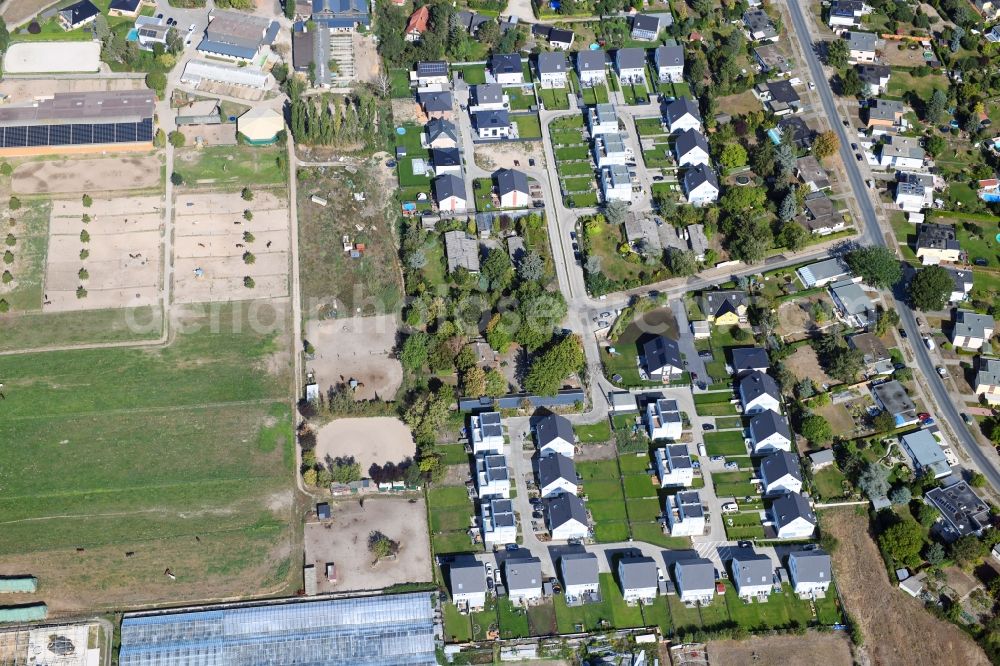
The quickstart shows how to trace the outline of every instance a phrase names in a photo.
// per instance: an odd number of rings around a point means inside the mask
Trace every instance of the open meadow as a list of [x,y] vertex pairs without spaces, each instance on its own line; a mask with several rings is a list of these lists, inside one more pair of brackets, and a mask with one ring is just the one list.
[[0,357],[0,369],[5,385],[4,416],[0,425],[0,575],[31,574],[39,578],[39,595],[54,614],[288,592],[295,590],[290,574],[298,565],[298,532],[289,527],[296,515],[291,481],[294,458],[291,415],[288,405],[290,362],[288,335],[287,308],[275,305],[270,315],[259,310],[251,313],[259,324],[274,322],[269,331],[252,330],[248,313],[238,306],[217,305],[210,311],[187,307],[170,343],[163,348],[82,350]]

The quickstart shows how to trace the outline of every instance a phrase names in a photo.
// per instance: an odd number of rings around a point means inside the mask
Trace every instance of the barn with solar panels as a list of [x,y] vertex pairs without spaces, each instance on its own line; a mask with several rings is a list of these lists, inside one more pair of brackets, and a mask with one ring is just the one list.
[[134,91],[71,93],[57,93],[52,97],[29,103],[0,107],[0,155],[28,155],[52,153],[101,151],[117,149],[127,150],[152,148],[155,95],[151,90]]

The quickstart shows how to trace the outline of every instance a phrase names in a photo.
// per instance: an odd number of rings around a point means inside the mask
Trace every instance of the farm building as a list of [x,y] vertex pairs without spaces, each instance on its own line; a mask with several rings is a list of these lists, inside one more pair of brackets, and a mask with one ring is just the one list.
[[282,115],[272,109],[263,107],[253,107],[239,117],[237,125],[239,133],[245,137],[248,143],[255,145],[271,145],[277,140],[279,133],[285,129],[285,124]]

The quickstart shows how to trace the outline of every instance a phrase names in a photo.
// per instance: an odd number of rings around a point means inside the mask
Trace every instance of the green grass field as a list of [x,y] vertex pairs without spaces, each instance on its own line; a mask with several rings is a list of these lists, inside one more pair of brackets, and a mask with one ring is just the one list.
[[567,163],[561,163],[557,165],[558,172],[561,177],[582,176],[588,176],[593,177],[594,169],[590,163],[584,162],[569,162]]
[[[46,581],[47,593],[82,608],[124,607],[152,601],[206,599],[240,594],[288,592],[288,554],[291,546],[293,440],[288,391],[290,380],[287,342],[274,332],[254,332],[243,310],[226,304],[202,313],[190,307],[187,327],[164,348],[85,350],[8,356],[3,363],[6,400],[0,430],[4,492],[0,502],[4,539],[0,540],[0,567],[29,571]],[[163,577],[164,562],[179,574],[174,583]],[[287,313],[279,309],[276,319],[280,328],[287,324]],[[121,554],[127,550],[138,553],[126,563]]]
[[574,425],[574,432],[581,443],[598,442],[603,442],[608,441],[611,437],[611,431],[610,424],[606,419],[593,424],[579,425]]
[[284,158],[286,149],[274,147],[231,146],[218,146],[199,149],[178,149],[175,161],[175,170],[183,176],[187,187],[203,185],[230,185],[237,189],[247,185],[271,185],[284,183],[287,179],[287,171],[278,162],[279,157]]
[[743,456],[747,455],[747,450],[741,430],[734,430],[730,431],[722,431],[708,432],[703,435],[707,453],[712,456],[720,455],[723,456]]
[[539,117],[534,114],[520,114],[511,116],[512,121],[518,126],[518,137],[521,139],[540,139],[542,135]]
[[546,110],[562,110],[569,109],[568,90],[564,88],[544,88],[538,87],[539,99]]
[[474,506],[464,486],[435,486],[427,491],[427,498],[432,544],[435,553],[471,552],[475,549],[467,533],[470,519],[474,512]]
[[555,156],[558,161],[569,160],[588,160],[590,152],[588,148],[584,145],[577,145],[573,146],[563,146],[555,149]]
[[[11,313],[0,318],[3,334],[0,338],[0,351],[33,349],[70,344],[116,342],[157,339],[162,331],[162,318],[158,312],[154,315],[152,308],[144,306],[137,308],[44,313],[36,312],[17,314]],[[137,330],[132,325],[134,321],[142,324]]]
[[8,250],[14,255],[14,264],[0,266],[0,272],[10,270],[15,280],[9,285],[0,284],[0,297],[8,302],[11,312],[21,312],[41,309],[43,298],[43,285],[48,242],[48,226],[51,204],[50,200],[35,200],[24,206],[18,211],[11,213],[10,219],[15,223],[4,231],[3,236],[12,235],[16,241],[14,246],[3,245],[2,253]]

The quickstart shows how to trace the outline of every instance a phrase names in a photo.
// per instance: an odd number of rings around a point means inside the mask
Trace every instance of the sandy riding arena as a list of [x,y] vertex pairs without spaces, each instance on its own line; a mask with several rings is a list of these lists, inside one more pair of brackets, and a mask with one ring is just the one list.
[[121,190],[157,188],[160,184],[161,166],[159,159],[153,156],[139,157],[30,162],[21,165],[13,172],[12,187],[15,194],[76,193],[93,193]]
[[[49,227],[49,241],[44,288],[43,310],[55,311],[130,307],[155,303],[159,297],[161,266],[161,233],[163,200],[159,197],[130,197],[111,199],[94,199],[91,207],[83,207],[81,200],[53,201]],[[86,290],[85,296],[77,290],[80,286]],[[84,243],[83,231],[90,238]],[[89,215],[90,222],[82,221]]]
[[409,428],[401,420],[391,417],[377,417],[373,418],[347,418],[335,420],[323,426],[317,433],[316,460],[325,460],[326,458],[353,457],[360,465],[362,475],[366,476],[372,464],[398,463],[415,455],[415,445]]
[[[180,303],[242,300],[288,296],[289,254],[289,224],[287,203],[270,192],[258,191],[251,202],[243,200],[239,192],[227,193],[182,194],[175,199],[175,267],[174,274],[175,300]],[[253,286],[246,286],[245,277],[252,278]],[[245,219],[245,210],[251,211],[252,220]]]
[[306,368],[314,373],[321,392],[325,394],[330,386],[356,379],[360,384],[354,394],[357,399],[377,399],[390,400],[394,397],[402,382],[402,369],[399,361],[393,357],[398,327],[395,317],[391,315],[331,319],[320,321],[310,320],[307,325],[306,338],[314,347],[316,351]]
[[[363,505],[356,497],[331,503],[331,520],[306,523],[304,536],[305,562],[315,564],[319,593],[381,589],[397,583],[426,582],[432,580],[429,539],[424,499],[420,498],[389,497],[364,495]],[[400,550],[396,558],[383,560],[373,565],[373,558],[367,547],[368,536],[376,529],[400,544]],[[327,562],[336,565],[337,583],[329,582],[324,574]]]

